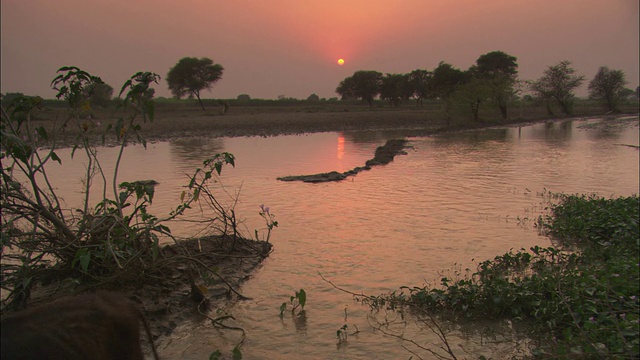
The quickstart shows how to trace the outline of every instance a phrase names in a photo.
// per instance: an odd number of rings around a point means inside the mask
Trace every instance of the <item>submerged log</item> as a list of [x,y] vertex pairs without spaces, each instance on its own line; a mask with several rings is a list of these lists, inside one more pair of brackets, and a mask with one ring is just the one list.
[[386,141],[385,145],[381,146],[376,149],[374,157],[366,162],[364,166],[355,168],[351,170],[342,173],[335,171],[309,175],[302,175],[278,177],[277,180],[284,181],[300,181],[310,183],[319,183],[345,180],[348,176],[353,176],[362,171],[366,170],[370,170],[372,166],[385,165],[391,162],[396,155],[404,155],[408,154],[404,150],[408,141],[405,139],[394,139]]

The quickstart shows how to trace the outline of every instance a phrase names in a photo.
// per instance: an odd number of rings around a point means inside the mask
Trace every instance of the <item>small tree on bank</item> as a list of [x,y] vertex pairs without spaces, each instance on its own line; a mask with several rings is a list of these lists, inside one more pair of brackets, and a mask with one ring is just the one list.
[[205,109],[200,97],[200,92],[205,89],[209,90],[217,81],[221,79],[224,69],[221,65],[215,63],[209,58],[184,57],[176,65],[169,70],[167,77],[167,82],[170,90],[175,97],[180,98],[187,95],[191,98],[195,97],[204,111]]
[[518,70],[517,58],[501,51],[495,51],[482,55],[476,60],[476,65],[472,66],[469,70],[472,77],[483,80],[485,87],[488,92],[488,97],[500,110],[503,119],[507,119],[508,115],[507,106],[510,100],[513,99],[515,92],[514,87],[517,78]]
[[552,99],[557,101],[561,107],[563,112],[568,115],[572,113],[572,105],[574,97],[574,90],[580,86],[584,81],[584,76],[575,75],[576,71],[571,66],[571,62],[566,60],[552,66],[548,66],[541,78],[531,83],[530,88],[536,95],[543,99],[548,100]]
[[625,89],[624,87],[627,83],[624,71],[620,70],[612,70],[605,66],[601,66],[592,81],[590,82],[588,87],[590,98],[604,100],[609,111],[617,111],[617,105],[620,99],[624,97]]

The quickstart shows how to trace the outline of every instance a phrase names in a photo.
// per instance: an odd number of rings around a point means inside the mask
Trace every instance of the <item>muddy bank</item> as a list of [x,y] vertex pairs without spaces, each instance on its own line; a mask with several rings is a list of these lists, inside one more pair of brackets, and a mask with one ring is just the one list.
[[324,173],[308,175],[302,175],[278,177],[277,180],[289,182],[292,181],[300,181],[310,183],[314,183],[331,182],[344,180],[351,176],[355,175],[362,171],[369,170],[374,166],[383,165],[387,164],[392,161],[396,155],[404,155],[408,154],[403,150],[406,148],[407,140],[405,139],[393,139],[387,141],[384,145],[377,148],[373,159],[367,160],[364,166],[355,168],[351,170],[342,173],[335,171]]
[[[358,131],[380,131],[393,130],[402,132],[403,136],[427,136],[445,132],[457,131],[499,126],[511,126],[542,121],[572,119],[564,116],[551,117],[545,114],[531,114],[506,120],[495,118],[477,122],[461,119],[446,119],[438,105],[422,108],[409,107],[399,108],[374,108],[354,106],[332,107],[311,107],[297,106],[272,108],[268,107],[246,107],[234,108],[222,116],[217,110],[203,110],[196,108],[157,106],[154,122],[141,123],[140,135],[149,142],[169,140],[186,137],[214,138],[218,137],[269,136],[327,132]],[[83,120],[88,130],[85,134],[90,136],[98,144],[102,142],[102,136],[109,125],[114,126],[119,117],[127,118],[128,113],[111,109],[102,109],[92,114],[92,118]],[[38,113],[32,126],[42,126],[51,134],[55,128],[59,128],[66,116],[66,112],[61,109],[47,109]],[[55,139],[58,148],[73,146],[79,133],[77,128],[68,125]],[[107,145],[116,145],[115,131],[111,130],[105,138]],[[575,119],[607,116],[593,111]],[[608,117],[624,116],[622,114]],[[626,114],[637,114],[638,111]]]
[[28,306],[46,303],[57,298],[83,292],[93,292],[99,289],[119,292],[136,302],[143,311],[149,323],[154,339],[168,335],[180,324],[191,321],[200,321],[206,318],[200,312],[215,318],[215,310],[225,302],[243,300],[249,298],[238,290],[241,284],[250,278],[252,273],[257,269],[272,250],[272,245],[266,242],[241,239],[235,240],[215,236],[189,240],[163,247],[154,269],[132,281],[110,283],[106,286],[97,284],[78,286],[73,279],[61,278],[46,285],[35,287]]

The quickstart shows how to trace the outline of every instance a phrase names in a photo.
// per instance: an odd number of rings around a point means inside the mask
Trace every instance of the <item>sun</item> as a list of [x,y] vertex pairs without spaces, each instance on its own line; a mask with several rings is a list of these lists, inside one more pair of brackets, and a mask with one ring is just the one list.
[[337,60],[337,64],[340,65],[344,65],[345,61],[345,60],[341,58]]

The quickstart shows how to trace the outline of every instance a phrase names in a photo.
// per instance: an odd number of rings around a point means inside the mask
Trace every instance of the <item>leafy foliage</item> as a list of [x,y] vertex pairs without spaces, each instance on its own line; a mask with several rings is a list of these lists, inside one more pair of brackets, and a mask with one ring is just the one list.
[[[90,135],[97,127],[90,117],[92,91],[103,84],[100,79],[76,67],[62,67],[52,82],[52,86],[69,106],[65,127],[75,126],[79,129],[71,156],[77,156],[78,150],[86,156],[87,170],[83,183],[83,204],[81,208],[65,209],[48,178],[47,171],[52,162],[63,163],[56,153],[56,137],[63,130],[59,128],[49,132],[42,127],[33,128],[32,114],[39,109],[42,99],[35,97],[15,97],[6,112],[3,107],[0,126],[1,144],[0,210],[2,211],[0,241],[2,258],[1,285],[7,296],[2,299],[3,310],[7,307],[21,308],[30,296],[31,288],[53,275],[73,278],[76,283],[89,282],[106,283],[143,277],[158,264],[161,237],[173,238],[165,223],[180,216],[197,201],[210,205],[215,215],[211,226],[217,226],[224,238],[231,232],[234,240],[238,234],[235,213],[220,204],[207,185],[214,176],[219,176],[224,165],[235,165],[235,157],[229,153],[217,154],[203,162],[203,167],[196,170],[182,195],[180,204],[166,218],[160,218],[148,212],[154,198],[156,182],[152,180],[118,182],[118,168],[128,141],[133,137],[146,146],[141,134],[141,124],[154,119],[155,109],[150,85],[158,81],[159,75],[149,72],[137,72],[120,89],[121,106],[129,111],[128,118],[119,118],[114,126],[107,126],[105,132],[115,132],[120,147],[114,171],[108,180],[97,156],[97,146]],[[97,192],[97,202],[90,199],[90,195]],[[272,217],[271,226],[278,226]],[[107,195],[110,186],[113,194]]]

